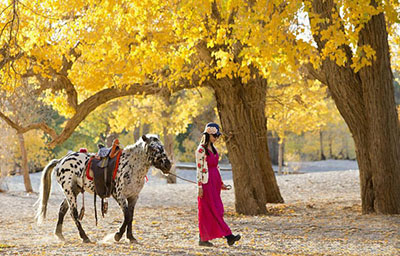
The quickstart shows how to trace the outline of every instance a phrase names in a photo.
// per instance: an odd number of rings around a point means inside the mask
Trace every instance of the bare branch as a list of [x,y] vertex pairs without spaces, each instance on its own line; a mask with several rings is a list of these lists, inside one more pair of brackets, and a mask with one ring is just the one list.
[[222,20],[221,15],[218,9],[218,7],[216,1],[217,0],[214,0],[211,7],[212,15],[212,19],[213,17],[216,21],[217,19],[217,23],[220,24]]
[[11,127],[17,131],[21,130],[21,127],[17,124],[14,122],[8,117],[3,113],[0,110],[0,118],[1,118]]
[[29,125],[25,127],[23,127],[14,122],[8,117],[3,113],[0,110],[0,118],[1,118],[11,127],[17,131],[17,133],[23,134],[31,130],[37,129],[41,129],[44,132],[50,135],[53,139],[57,137],[57,135],[55,131],[44,123],[38,123]]
[[29,125],[20,129],[19,133],[25,133],[28,131],[36,129],[39,129],[46,133],[50,135],[52,139],[56,138],[58,136],[54,129],[51,128],[46,124],[42,122],[41,123],[37,123]]

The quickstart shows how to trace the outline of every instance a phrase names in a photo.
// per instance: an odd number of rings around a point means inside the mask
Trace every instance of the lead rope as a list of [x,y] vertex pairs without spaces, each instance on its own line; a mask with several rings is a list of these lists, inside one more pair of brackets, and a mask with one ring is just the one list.
[[177,175],[172,173],[168,173],[168,175],[171,175],[176,177],[182,180],[195,184],[198,184],[196,182],[183,178]]
[[[183,180],[194,184],[198,184],[196,182],[183,178],[175,174],[171,173],[167,174],[170,175],[171,175]],[[232,186],[230,185],[224,185],[226,186],[226,190],[228,190],[232,189]]]

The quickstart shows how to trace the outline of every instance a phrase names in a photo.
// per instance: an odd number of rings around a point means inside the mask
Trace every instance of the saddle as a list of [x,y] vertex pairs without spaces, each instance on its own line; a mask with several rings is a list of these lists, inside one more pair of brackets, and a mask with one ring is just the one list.
[[[93,157],[89,160],[87,171],[88,178],[94,180],[95,190],[96,194],[100,196],[103,199],[111,196],[112,191],[114,187],[114,182],[116,171],[118,167],[119,160],[122,150],[120,150],[115,156],[111,158],[109,154],[99,154],[99,158]],[[93,174],[93,178],[89,176],[89,170],[92,170]],[[110,152],[110,149],[107,150]]]
[[[94,203],[96,224],[97,226],[96,196],[99,195],[101,199],[102,207],[101,205],[102,216],[106,215],[108,208],[108,203],[105,199],[111,196],[113,190],[115,185],[113,181],[115,179],[118,168],[119,162],[120,157],[122,153],[122,150],[119,146],[119,142],[113,144],[112,148],[107,148],[99,144],[99,150],[96,156],[92,156],[89,161],[86,168],[86,177],[90,180],[94,180]],[[90,169],[93,173],[93,177],[90,176]]]

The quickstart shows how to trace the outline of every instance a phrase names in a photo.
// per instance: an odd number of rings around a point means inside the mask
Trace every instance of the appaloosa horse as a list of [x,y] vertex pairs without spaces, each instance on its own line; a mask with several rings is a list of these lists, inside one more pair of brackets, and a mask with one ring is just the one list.
[[[118,169],[114,180],[115,184],[112,195],[121,208],[124,214],[124,220],[119,230],[114,236],[115,241],[119,241],[127,229],[127,238],[132,242],[137,242],[132,233],[132,222],[135,205],[138,199],[139,194],[144,185],[145,177],[150,167],[153,166],[159,169],[164,173],[168,173],[171,167],[171,163],[168,158],[161,142],[155,135],[144,135],[135,144],[124,148],[118,165]],[[57,225],[55,233],[61,240],[65,240],[62,234],[62,226],[64,217],[69,208],[71,209],[71,215],[79,231],[80,236],[84,242],[91,242],[82,227],[79,219],[77,207],[77,195],[84,191],[94,194],[94,182],[86,176],[86,167],[91,155],[84,153],[71,153],[60,159],[54,159],[44,168],[41,180],[41,185],[39,198],[37,203],[39,204],[36,217],[39,223],[45,218],[51,185],[51,174],[54,168],[57,181],[65,194],[65,198],[60,206]]]

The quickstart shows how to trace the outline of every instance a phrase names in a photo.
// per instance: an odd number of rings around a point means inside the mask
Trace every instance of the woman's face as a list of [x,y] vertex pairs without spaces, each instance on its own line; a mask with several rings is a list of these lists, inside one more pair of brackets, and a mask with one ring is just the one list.
[[214,135],[210,135],[210,142],[214,144],[215,142],[216,140],[217,142],[218,136]]

